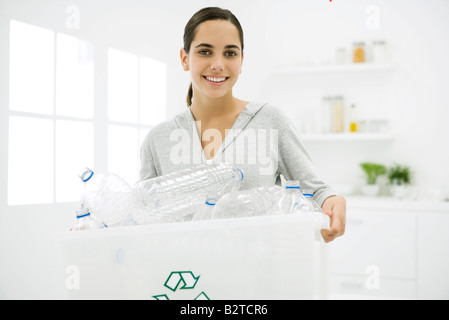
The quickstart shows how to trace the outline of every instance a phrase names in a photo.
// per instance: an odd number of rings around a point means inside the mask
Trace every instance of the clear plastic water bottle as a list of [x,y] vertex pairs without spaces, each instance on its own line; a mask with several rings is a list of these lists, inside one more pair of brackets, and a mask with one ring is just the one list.
[[318,204],[314,199],[312,193],[303,193],[303,195],[309,203],[311,207],[313,212],[320,212],[321,214],[322,210],[321,208]]
[[75,231],[77,231],[94,229],[98,229],[107,227],[105,224],[99,221],[94,217],[90,214],[88,207],[87,209],[82,203],[81,206],[77,211],[77,220],[75,226],[70,230]]
[[279,201],[276,208],[278,214],[291,213],[296,213],[306,211],[312,211],[311,205],[309,203],[306,199],[302,194],[299,181],[286,181],[285,193]]
[[132,218],[133,213],[140,210],[143,206],[132,187],[123,179],[117,175],[110,173],[106,174],[96,173],[87,167],[86,170],[79,176],[85,185],[84,195],[82,201],[89,209],[91,214],[110,227],[136,224]]
[[196,221],[211,220],[213,219],[213,211],[215,207],[217,201],[217,197],[213,196],[209,197],[208,196],[204,204],[195,214],[192,219],[192,221]]
[[171,203],[155,204],[143,207],[144,209],[133,212],[133,218],[137,224],[167,223],[191,221],[195,213],[199,211],[204,204],[204,197],[197,194],[193,194],[191,195],[177,196]]
[[141,201],[145,206],[145,210],[141,211],[133,216],[136,222],[140,224],[147,223],[148,219],[154,216],[164,217],[164,215],[170,215],[169,221],[190,221],[200,206],[204,204],[204,199],[211,194],[216,194],[218,198],[227,193],[239,190],[241,182],[243,179],[243,172],[226,163],[219,164],[203,164],[161,176],[141,181],[135,184],[134,187]]
[[274,207],[284,193],[282,187],[275,185],[266,186],[229,193],[220,198],[217,202],[214,209],[213,216],[214,219],[234,218],[267,215],[271,214]]

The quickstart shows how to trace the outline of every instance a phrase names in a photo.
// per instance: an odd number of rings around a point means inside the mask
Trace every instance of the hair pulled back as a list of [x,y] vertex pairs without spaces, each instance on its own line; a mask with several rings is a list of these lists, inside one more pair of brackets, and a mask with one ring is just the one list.
[[[191,44],[195,37],[197,28],[200,24],[207,21],[216,20],[223,20],[231,22],[237,29],[239,33],[241,44],[242,50],[243,52],[244,44],[243,30],[239,21],[231,11],[217,7],[207,7],[200,10],[193,15],[186,25],[184,31],[184,35],[183,39],[184,43],[184,49],[188,55],[190,51]],[[193,87],[191,82],[189,88],[187,98],[187,105],[191,107],[193,96]]]

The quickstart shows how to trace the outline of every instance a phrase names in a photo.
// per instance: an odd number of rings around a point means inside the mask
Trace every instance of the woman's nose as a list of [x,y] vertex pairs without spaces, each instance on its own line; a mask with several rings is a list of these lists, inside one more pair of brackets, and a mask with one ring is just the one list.
[[212,62],[210,68],[215,71],[218,70],[223,71],[225,68],[223,61],[221,58],[215,58]]

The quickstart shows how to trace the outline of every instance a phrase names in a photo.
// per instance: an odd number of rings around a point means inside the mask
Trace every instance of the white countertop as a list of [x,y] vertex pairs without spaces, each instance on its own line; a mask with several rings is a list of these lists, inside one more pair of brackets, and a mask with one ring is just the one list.
[[347,196],[346,198],[348,210],[359,209],[370,209],[408,211],[418,211],[422,213],[449,213],[449,201],[427,200],[417,199],[419,200],[403,199],[396,199],[392,197],[376,197],[354,196]]

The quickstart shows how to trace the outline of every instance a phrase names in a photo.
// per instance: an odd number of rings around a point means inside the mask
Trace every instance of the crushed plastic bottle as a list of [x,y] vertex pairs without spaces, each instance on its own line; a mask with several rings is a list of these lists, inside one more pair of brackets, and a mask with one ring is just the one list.
[[311,207],[313,212],[320,212],[321,214],[322,210],[321,208],[318,204],[314,199],[312,193],[303,193],[303,195],[309,203]]
[[302,194],[300,186],[299,181],[292,180],[294,181],[286,181],[285,193],[279,201],[276,210],[278,214],[292,213],[296,213],[312,211],[312,207]]
[[225,195],[217,201],[214,209],[213,216],[214,219],[234,218],[267,215],[271,214],[274,207],[284,193],[283,188],[275,184],[270,186],[266,186],[229,193]]
[[165,203],[162,205],[147,206],[140,210],[133,213],[133,217],[137,224],[167,223],[191,221],[194,215],[204,204],[204,198],[194,194],[190,195],[179,196],[172,201],[172,203]]
[[217,201],[217,197],[213,196],[209,196],[206,200],[202,207],[196,212],[192,219],[192,221],[196,221],[211,220],[213,219],[213,211],[215,207]]
[[80,207],[77,211],[77,219],[76,223],[72,229],[70,230],[73,231],[78,231],[85,230],[98,229],[107,227],[108,226],[99,221],[94,217],[90,214],[89,209],[82,204],[81,205]]
[[79,176],[85,185],[82,201],[90,210],[91,214],[110,227],[117,226],[136,224],[132,218],[133,213],[142,210],[143,206],[132,187],[123,179],[117,175],[110,173],[106,174],[96,173],[87,167],[86,170]]
[[190,168],[138,182],[134,186],[140,200],[145,206],[145,210],[136,211],[132,218],[139,224],[144,224],[149,222],[155,215],[161,219],[167,219],[168,222],[179,221],[190,221],[198,210],[204,203],[204,199],[211,194],[215,194],[220,197],[227,193],[239,190],[241,182],[243,179],[243,172],[226,163],[218,164],[203,164]]

